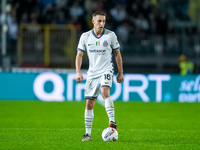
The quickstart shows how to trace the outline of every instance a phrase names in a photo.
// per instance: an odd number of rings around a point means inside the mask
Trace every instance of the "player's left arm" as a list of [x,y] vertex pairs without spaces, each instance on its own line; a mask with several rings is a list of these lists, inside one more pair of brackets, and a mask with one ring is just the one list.
[[116,49],[118,50],[114,50],[114,53],[117,65],[118,69],[117,80],[118,83],[120,83],[124,81],[123,74],[123,63],[121,55],[120,49]]

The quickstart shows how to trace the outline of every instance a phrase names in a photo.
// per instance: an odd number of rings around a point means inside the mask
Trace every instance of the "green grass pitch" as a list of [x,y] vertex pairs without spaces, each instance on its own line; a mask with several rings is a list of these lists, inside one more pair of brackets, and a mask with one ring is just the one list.
[[148,103],[140,102],[114,102],[115,106],[115,115],[118,127],[119,139],[115,142],[104,142],[101,137],[101,134],[104,128],[108,127],[108,118],[104,107],[99,103],[95,103],[94,114],[94,119],[92,133],[92,141],[82,142],[81,140],[84,133],[85,135],[84,117],[85,101],[77,102],[52,102],[30,101],[0,101],[0,149],[7,150],[17,149],[24,150],[28,150],[33,149],[38,150],[42,149],[71,150],[112,150],[135,150],[133,149],[142,150],[195,150],[200,149],[200,103],[180,103],[176,102],[164,103],[165,102],[158,103],[152,102]]

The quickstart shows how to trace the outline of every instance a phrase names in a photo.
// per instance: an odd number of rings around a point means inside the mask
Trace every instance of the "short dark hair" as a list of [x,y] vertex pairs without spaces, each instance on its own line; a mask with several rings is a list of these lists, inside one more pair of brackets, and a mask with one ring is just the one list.
[[106,13],[99,11],[97,11],[92,14],[92,18],[98,15],[105,16],[106,16]]

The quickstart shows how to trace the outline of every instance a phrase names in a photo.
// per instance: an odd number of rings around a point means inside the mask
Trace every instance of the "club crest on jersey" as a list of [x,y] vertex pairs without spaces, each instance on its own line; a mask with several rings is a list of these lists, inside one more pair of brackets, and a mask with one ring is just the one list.
[[104,41],[103,44],[104,47],[107,47],[108,46],[108,42],[106,41]]
[[96,42],[96,46],[100,46],[100,42]]

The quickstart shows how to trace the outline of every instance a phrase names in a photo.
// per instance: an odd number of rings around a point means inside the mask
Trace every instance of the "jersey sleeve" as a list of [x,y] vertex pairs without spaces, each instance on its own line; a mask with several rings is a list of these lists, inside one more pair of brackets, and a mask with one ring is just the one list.
[[111,46],[113,50],[116,50],[120,48],[120,45],[117,39],[117,37],[115,33],[113,31],[111,39]]
[[82,34],[79,40],[79,41],[78,45],[77,50],[79,50],[83,52],[85,52],[85,45],[84,38],[85,40],[84,35],[85,34]]

